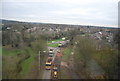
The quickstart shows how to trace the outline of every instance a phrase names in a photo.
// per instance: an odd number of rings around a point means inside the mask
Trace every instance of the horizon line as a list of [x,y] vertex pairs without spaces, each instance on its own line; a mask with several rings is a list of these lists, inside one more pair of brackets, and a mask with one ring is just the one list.
[[85,24],[87,25],[83,24],[85,25],[81,24],[75,24],[63,23],[56,23],[52,22],[54,23],[50,22],[45,22],[33,21],[26,21],[22,20],[12,19],[0,18],[2,20],[8,20],[20,22],[33,23],[37,23],[50,24],[56,24],[69,25],[78,25],[87,26],[91,26],[104,27],[116,28],[120,28],[117,26],[108,26],[96,25],[91,25],[89,24],[90,25]]

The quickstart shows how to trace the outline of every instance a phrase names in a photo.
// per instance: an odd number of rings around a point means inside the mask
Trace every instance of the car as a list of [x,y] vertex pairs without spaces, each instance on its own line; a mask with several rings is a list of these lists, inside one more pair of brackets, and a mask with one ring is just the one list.
[[53,57],[54,55],[54,53],[49,53],[49,57]]
[[60,43],[59,42],[58,47],[62,47],[62,43]]
[[59,50],[57,50],[57,52],[62,52]]
[[54,78],[57,78],[58,73],[56,72],[58,71],[54,71]]
[[56,71],[59,69],[57,67],[53,67],[53,70]]
[[54,49],[49,49],[49,53],[53,53]]

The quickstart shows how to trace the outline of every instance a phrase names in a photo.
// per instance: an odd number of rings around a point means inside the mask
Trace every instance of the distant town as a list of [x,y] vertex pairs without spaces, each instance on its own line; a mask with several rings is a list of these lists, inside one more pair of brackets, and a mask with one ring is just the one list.
[[118,65],[118,57],[120,49],[118,44],[120,44],[120,39],[119,28],[109,27],[94,26],[76,25],[61,24],[39,23],[25,22],[6,20],[1,20],[2,22],[0,30],[0,32],[2,35],[2,51],[3,63],[2,68],[3,66],[2,74],[3,72],[3,79],[50,79],[54,80],[65,79],[117,79],[118,77],[119,66]]
[[[75,30],[79,31],[80,34],[82,34],[82,36],[88,35],[92,37],[93,39],[100,40],[104,40],[108,42],[112,42],[113,36],[119,29],[120,28],[108,27],[96,26],[92,26],[76,25],[71,25],[59,24],[55,24],[39,23],[34,23],[30,22],[32,23],[24,22],[13,21],[7,20],[2,20],[2,30],[10,30],[10,28],[13,32],[20,33],[19,30],[19,28],[23,28],[25,29],[25,32],[35,32],[39,34],[43,34],[44,33],[49,34],[53,34],[61,32],[65,32],[73,30]],[[12,24],[14,24],[18,25],[18,26],[13,25],[12,27]],[[21,25],[23,26],[21,26],[19,27],[20,24]]]

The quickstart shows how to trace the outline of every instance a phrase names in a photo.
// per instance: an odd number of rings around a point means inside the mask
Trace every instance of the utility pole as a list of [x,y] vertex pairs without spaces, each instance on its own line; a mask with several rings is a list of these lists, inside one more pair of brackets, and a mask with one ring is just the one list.
[[39,60],[38,64],[39,62],[39,72],[40,70],[40,51],[39,51],[38,62]]

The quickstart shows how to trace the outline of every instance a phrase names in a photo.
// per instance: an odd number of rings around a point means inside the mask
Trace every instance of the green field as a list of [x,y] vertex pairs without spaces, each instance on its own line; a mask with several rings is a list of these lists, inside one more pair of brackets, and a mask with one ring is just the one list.
[[48,47],[58,47],[58,44],[56,43],[54,44],[48,44]]
[[[58,47],[58,43],[53,43],[55,44],[48,44],[48,47]],[[54,40],[48,41],[48,43],[52,43],[52,41],[56,42],[60,41],[64,41],[61,39],[56,39],[58,40]]]
[[48,43],[52,43],[52,41],[56,41],[54,42],[60,41],[64,41],[62,39],[58,39],[56,40],[48,41]]

